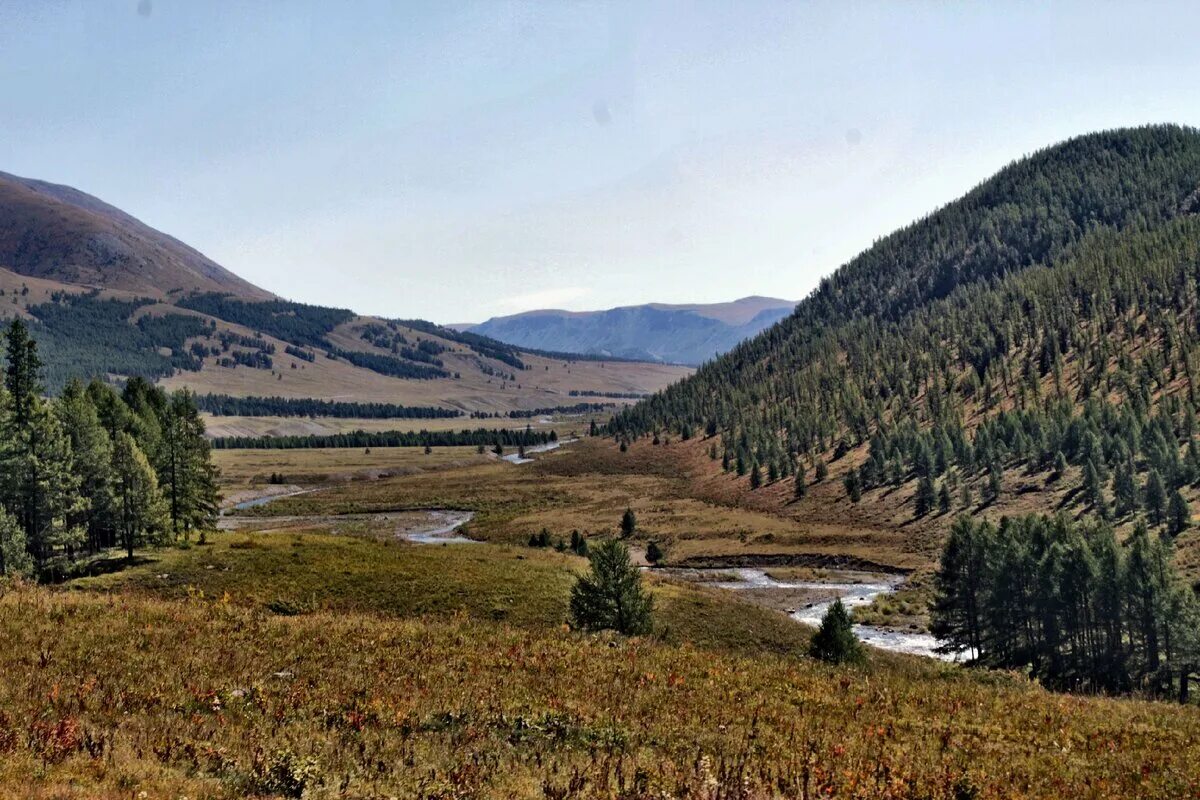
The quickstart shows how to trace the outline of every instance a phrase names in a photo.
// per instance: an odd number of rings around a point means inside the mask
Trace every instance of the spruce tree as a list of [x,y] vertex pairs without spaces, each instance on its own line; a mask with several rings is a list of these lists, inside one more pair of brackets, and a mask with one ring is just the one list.
[[636,532],[637,526],[637,519],[632,509],[627,507],[621,518],[620,525],[620,530],[622,538],[629,538]]
[[1166,530],[1168,535],[1174,538],[1190,527],[1191,521],[1190,509],[1181,492],[1177,489],[1171,493],[1166,513]]
[[1152,525],[1160,525],[1165,521],[1167,500],[1166,490],[1160,474],[1156,469],[1152,469],[1147,477],[1143,494],[1144,498],[1143,503],[1147,518]]
[[112,447],[110,438],[89,395],[80,381],[72,380],[66,385],[55,410],[70,442],[75,472],[78,476],[80,494],[89,501],[82,507],[79,522],[86,530],[89,550],[93,552],[115,544],[115,527],[113,519],[111,476]]
[[1135,511],[1138,505],[1137,498],[1137,489],[1131,465],[1126,461],[1121,461],[1114,470],[1113,485],[1116,512],[1119,517],[1123,517]]
[[860,502],[862,495],[862,485],[860,476],[858,470],[854,469],[850,469],[843,480],[844,487],[848,497],[852,503],[856,503]]
[[809,655],[814,658],[834,664],[861,664],[865,659],[864,648],[854,632],[848,611],[840,598],[834,600],[822,618],[821,624],[810,642]]
[[1108,508],[1107,501],[1104,495],[1102,480],[1093,460],[1089,458],[1085,465],[1083,475],[1083,491],[1085,499],[1092,507],[1096,514],[1103,519],[1108,517]]
[[156,475],[145,455],[129,433],[120,432],[113,443],[112,464],[115,518],[122,543],[128,558],[132,560],[135,547],[160,542],[168,520],[166,506],[159,489]]
[[952,510],[953,500],[949,485],[949,481],[944,479],[941,483],[938,494],[938,507],[940,513],[945,514]]
[[646,634],[651,630],[653,599],[643,588],[640,573],[632,563],[626,545],[618,540],[607,540],[590,549],[590,573],[579,577],[571,590],[570,607],[572,619],[577,627],[588,630],[610,629],[626,635]]
[[937,496],[933,481],[930,475],[927,474],[922,476],[918,482],[917,489],[914,498],[914,512],[917,517],[923,517],[929,514],[933,509],[937,500]]

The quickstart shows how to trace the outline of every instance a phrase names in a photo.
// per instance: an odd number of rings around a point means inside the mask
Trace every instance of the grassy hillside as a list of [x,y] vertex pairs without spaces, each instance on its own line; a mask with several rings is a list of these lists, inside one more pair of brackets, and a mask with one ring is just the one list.
[[[120,798],[134,795],[208,797],[538,797],[607,796],[940,798],[1179,797],[1195,793],[1200,720],[1191,710],[1151,703],[1050,695],[1016,678],[985,676],[914,659],[878,658],[870,671],[828,667],[796,655],[803,641],[746,635],[766,612],[693,589],[666,586],[656,592],[664,618],[699,619],[709,642],[678,634],[627,640],[571,633],[560,626],[570,557],[477,546],[426,548],[316,535],[226,534],[211,547],[165,553],[129,572],[81,582],[70,592],[18,587],[0,597],[1,664],[8,679],[0,685],[0,793],[10,796]],[[779,616],[781,632],[801,629]]]

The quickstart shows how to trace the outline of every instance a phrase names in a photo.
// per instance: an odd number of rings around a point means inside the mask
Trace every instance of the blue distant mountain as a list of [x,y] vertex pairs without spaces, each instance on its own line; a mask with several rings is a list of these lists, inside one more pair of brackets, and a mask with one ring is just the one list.
[[752,296],[726,303],[678,305],[651,304],[585,312],[541,310],[490,319],[483,323],[461,328],[525,348],[697,365],[731,349],[741,341],[757,334],[790,314],[795,306],[795,302],[773,298]]

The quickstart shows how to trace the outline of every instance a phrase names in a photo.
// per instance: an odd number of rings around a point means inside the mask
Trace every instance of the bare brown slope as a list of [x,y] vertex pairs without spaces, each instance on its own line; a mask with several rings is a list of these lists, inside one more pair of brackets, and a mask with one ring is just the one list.
[[0,173],[0,266],[23,275],[82,285],[131,291],[161,297],[175,291],[222,291],[249,298],[269,298],[271,294],[236,276],[196,250],[96,198],[72,188]]

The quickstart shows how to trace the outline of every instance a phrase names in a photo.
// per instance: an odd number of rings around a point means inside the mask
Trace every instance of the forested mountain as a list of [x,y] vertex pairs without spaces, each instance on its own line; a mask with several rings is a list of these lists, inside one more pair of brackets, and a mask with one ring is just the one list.
[[1076,138],[1014,164],[958,201],[887,237],[833,274],[784,321],[614,420],[611,431],[625,437],[653,432],[655,428],[708,428],[762,463],[818,454],[839,439],[849,446],[943,426],[954,432],[980,427],[986,432],[1031,412],[1098,415],[1120,394],[1130,401],[1109,413],[1156,408],[1165,396],[1187,398],[1174,379],[1190,373],[1196,336],[1196,252],[1200,222],[1193,215],[1200,205],[1200,132],[1161,125]]
[[133,291],[157,297],[175,291],[221,291],[266,300],[272,295],[233,274],[191,247],[148,226],[128,214],[92,196],[71,187],[0,173],[0,266],[23,275],[89,286]]
[[791,313],[795,304],[785,300],[753,296],[728,303],[684,305],[650,304],[590,312],[572,312],[555,310],[533,311],[510,316],[493,318],[468,330],[523,347],[562,352],[592,354],[696,365],[729,350],[740,342],[758,333]]
[[[618,440],[704,437],[712,470],[735,474],[744,496],[788,497],[790,515],[843,521],[864,506],[908,511],[896,530],[900,537],[932,532],[945,543],[936,577],[934,631],[987,664],[1028,670],[1054,686],[1186,693],[1199,656],[1196,592],[1176,578],[1174,567],[1197,577],[1192,511],[1200,481],[1200,130],[1155,125],[1083,136],[1021,159],[959,200],[883,239],[825,280],[786,320],[613,419],[607,431]],[[1028,510],[1057,513],[1055,518],[1010,516]]]

